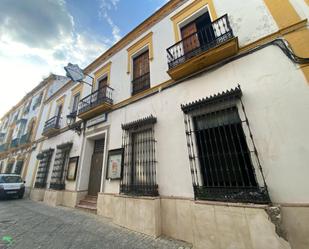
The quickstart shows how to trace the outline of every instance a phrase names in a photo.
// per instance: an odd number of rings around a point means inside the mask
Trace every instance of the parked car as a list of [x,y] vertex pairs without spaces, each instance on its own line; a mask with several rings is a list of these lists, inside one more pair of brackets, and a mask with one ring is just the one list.
[[4,198],[12,196],[16,196],[20,199],[22,199],[24,195],[25,189],[24,183],[25,183],[20,176],[21,175],[13,174],[0,174],[0,198]]

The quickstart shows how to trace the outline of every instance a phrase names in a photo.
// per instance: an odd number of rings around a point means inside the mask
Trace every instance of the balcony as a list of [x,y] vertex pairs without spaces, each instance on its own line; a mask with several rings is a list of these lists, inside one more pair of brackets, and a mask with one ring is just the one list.
[[111,108],[113,104],[112,96],[113,90],[110,86],[105,86],[87,96],[81,100],[80,101],[79,106],[78,117],[81,119],[86,120],[105,112],[111,109]]
[[22,145],[26,144],[30,142],[30,138],[29,133],[24,134],[23,136],[21,136],[20,140],[19,144],[20,142],[20,145]]
[[16,138],[12,140],[10,144],[10,148],[15,148],[19,146],[20,138]]
[[0,140],[4,140],[6,133],[2,132],[0,132]]
[[61,118],[60,116],[55,116],[45,122],[45,124],[42,135],[48,137],[52,136],[59,132],[60,128],[60,124]]
[[6,151],[8,148],[8,144],[6,143],[2,144],[0,146],[0,153]]
[[150,88],[150,74],[149,72],[133,80],[132,81],[132,95],[134,95],[147,89]]
[[182,78],[214,64],[236,54],[239,50],[237,37],[234,37],[228,18],[227,14],[226,14],[213,22],[209,25],[185,38],[167,49],[169,70],[167,72],[171,77],[171,78],[176,80]]

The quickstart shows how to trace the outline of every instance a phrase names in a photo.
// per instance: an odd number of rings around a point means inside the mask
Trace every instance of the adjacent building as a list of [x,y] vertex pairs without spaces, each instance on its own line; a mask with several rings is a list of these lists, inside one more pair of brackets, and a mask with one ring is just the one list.
[[[165,235],[192,243],[195,248],[308,248],[309,188],[307,177],[309,173],[309,131],[307,125],[309,121],[309,32],[308,28],[309,4],[307,0],[254,0],[250,1],[206,0],[171,0],[84,69],[85,80],[93,85],[75,83],[64,77],[60,83],[52,77],[44,81],[19,105],[2,118],[1,127],[3,152],[1,156],[2,172],[15,171],[23,174],[31,191],[30,196],[33,200],[42,201],[50,205],[61,205],[86,209],[108,218],[118,225],[153,236]],[[29,131],[30,120],[24,121],[20,110],[33,95],[42,96],[37,113],[31,143],[7,149],[9,144]],[[27,164],[20,172],[19,154],[26,156]]]

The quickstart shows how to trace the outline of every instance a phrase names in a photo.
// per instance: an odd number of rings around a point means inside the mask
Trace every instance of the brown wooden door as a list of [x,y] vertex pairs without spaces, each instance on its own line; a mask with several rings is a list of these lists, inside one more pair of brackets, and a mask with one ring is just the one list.
[[102,98],[106,97],[106,87],[108,84],[107,77],[106,77],[102,79],[98,82],[98,100],[99,102]]
[[104,143],[104,139],[100,139],[95,141],[94,152],[92,156],[90,173],[88,189],[88,194],[90,195],[97,196],[97,195],[100,190],[102,172],[103,162]]
[[[181,29],[181,34],[183,42],[183,46],[184,54],[185,54],[201,46],[200,45],[200,44],[197,33],[197,27],[195,22],[192,22],[182,28]],[[196,33],[195,34],[195,35],[192,34]]]

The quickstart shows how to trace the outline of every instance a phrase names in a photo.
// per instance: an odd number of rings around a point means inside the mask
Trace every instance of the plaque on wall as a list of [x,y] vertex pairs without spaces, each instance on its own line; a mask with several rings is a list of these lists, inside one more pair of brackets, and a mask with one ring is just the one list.
[[69,159],[67,175],[67,180],[69,180],[74,181],[76,178],[77,169],[78,165],[79,157],[72,157]]
[[114,180],[121,179],[122,175],[123,161],[123,148],[121,148],[119,149],[109,150],[108,157],[107,172],[106,179]]
[[93,126],[107,121],[107,113],[103,113],[103,114],[97,116],[93,118],[88,120],[86,124],[87,129],[88,128]]

